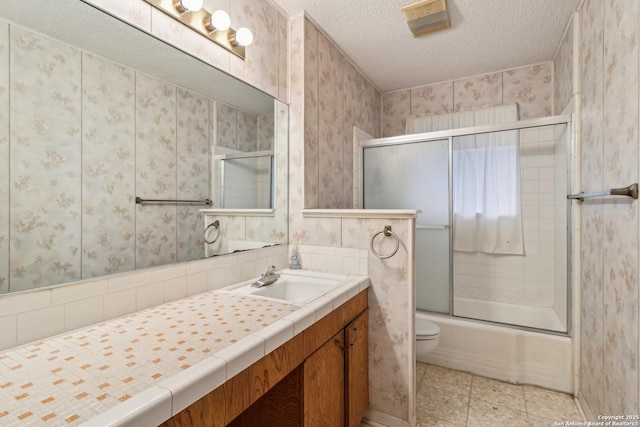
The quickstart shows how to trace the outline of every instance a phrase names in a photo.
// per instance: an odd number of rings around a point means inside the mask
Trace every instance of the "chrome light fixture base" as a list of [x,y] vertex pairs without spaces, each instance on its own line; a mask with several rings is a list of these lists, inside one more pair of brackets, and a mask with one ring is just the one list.
[[145,0],[145,1],[174,19],[187,26],[243,60],[245,59],[245,46],[240,45],[232,42],[235,38],[236,31],[230,28],[224,31],[216,30],[211,31],[208,27],[210,28],[210,22],[211,14],[203,9],[192,12],[188,11],[182,12],[175,6],[175,0]]

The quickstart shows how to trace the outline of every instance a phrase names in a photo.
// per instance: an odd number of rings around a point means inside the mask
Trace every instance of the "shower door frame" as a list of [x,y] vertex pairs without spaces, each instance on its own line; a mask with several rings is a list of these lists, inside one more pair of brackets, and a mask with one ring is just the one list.
[[[452,196],[453,188],[453,138],[458,137],[495,132],[527,129],[531,128],[565,124],[567,135],[565,143],[567,152],[567,193],[572,194],[572,178],[575,167],[574,162],[574,145],[573,114],[567,114],[531,119],[521,120],[513,122],[469,127],[390,137],[372,139],[361,141],[358,146],[359,196],[360,207],[364,208],[364,149],[369,148],[448,140],[449,147],[448,170],[449,204],[449,313],[427,312],[430,314],[448,317],[458,317],[453,314],[454,309],[453,256],[453,200]],[[493,324],[499,326],[563,336],[571,336],[573,319],[572,306],[572,249],[571,204],[567,201],[566,224],[567,244],[566,296],[567,300],[566,325],[566,332],[556,331],[490,321],[479,319],[463,318],[468,321]]]

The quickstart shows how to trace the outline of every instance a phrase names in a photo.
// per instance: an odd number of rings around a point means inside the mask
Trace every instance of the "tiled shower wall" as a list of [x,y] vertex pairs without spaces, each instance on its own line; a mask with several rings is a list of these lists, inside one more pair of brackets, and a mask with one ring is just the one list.
[[[542,307],[554,307],[555,292],[556,222],[556,185],[555,181],[557,160],[555,154],[558,144],[553,126],[520,130],[520,156],[521,194],[525,255],[501,255],[478,253],[454,252],[454,295],[458,297]],[[565,284],[564,278],[559,284]]]
[[305,136],[304,163],[305,170],[304,203],[305,208],[332,208],[336,209],[353,208],[353,163],[358,160],[353,158],[353,130],[355,126],[376,137],[380,135],[380,93],[352,64],[341,52],[336,45],[310,22],[305,19],[305,37],[304,44]]
[[553,64],[549,62],[509,70],[408,89],[385,93],[382,96],[382,137],[405,135],[406,118],[411,115],[437,114],[512,103],[518,103],[519,120],[548,116],[552,115],[553,89]]
[[134,197],[203,199],[209,196],[209,137],[211,101],[196,94],[15,26],[2,23],[0,27],[0,68],[6,70],[3,94],[8,93],[12,101],[0,103],[0,117],[10,117],[2,147],[10,166],[1,169],[6,185],[1,193],[3,210],[0,219],[0,240],[9,255],[0,272],[1,292],[13,291],[66,282],[166,263],[199,258],[203,253],[200,233],[202,220],[197,207],[149,206],[135,205]]

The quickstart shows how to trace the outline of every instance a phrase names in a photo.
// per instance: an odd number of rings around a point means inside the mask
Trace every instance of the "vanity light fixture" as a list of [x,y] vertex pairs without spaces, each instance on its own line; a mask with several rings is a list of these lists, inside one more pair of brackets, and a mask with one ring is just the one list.
[[181,13],[188,12],[196,12],[202,9],[204,5],[204,0],[176,0],[174,4],[176,9]]
[[204,0],[145,0],[145,1],[174,19],[180,22],[242,59],[245,60],[245,47],[250,45],[253,41],[253,35],[250,30],[245,27],[241,27],[236,31],[231,28],[231,21],[228,13],[222,10],[217,10],[211,13],[202,8]]

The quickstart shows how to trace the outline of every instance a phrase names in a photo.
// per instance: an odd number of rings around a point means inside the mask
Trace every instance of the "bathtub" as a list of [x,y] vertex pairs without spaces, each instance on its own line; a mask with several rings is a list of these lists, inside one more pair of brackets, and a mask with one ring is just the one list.
[[487,377],[518,384],[529,384],[573,394],[572,341],[570,337],[527,331],[506,327],[502,327],[471,320],[418,312],[416,316],[432,321],[441,328],[439,347],[427,355],[426,362]]
[[455,316],[523,326],[560,332],[566,332],[566,328],[554,309],[550,308],[518,305],[514,304],[481,300],[459,297],[455,297],[454,302],[454,314]]

